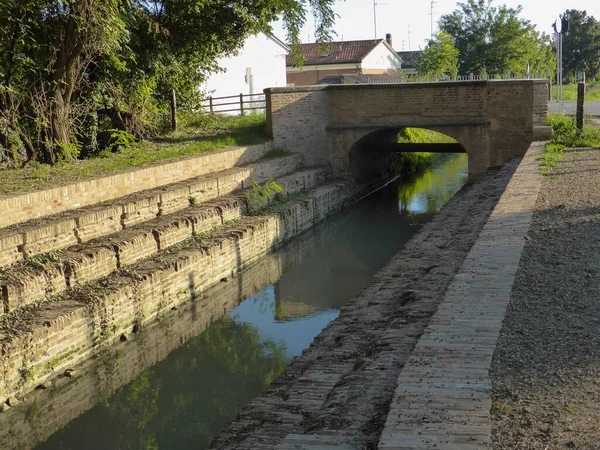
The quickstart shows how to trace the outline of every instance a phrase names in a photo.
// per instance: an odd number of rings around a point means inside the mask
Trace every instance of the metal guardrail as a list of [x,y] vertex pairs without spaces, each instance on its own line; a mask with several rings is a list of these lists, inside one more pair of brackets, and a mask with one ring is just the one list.
[[[209,97],[201,102],[200,106],[212,114],[215,114],[227,112],[238,112],[242,115],[249,111],[264,110],[266,105],[265,97],[264,93],[252,94],[244,94],[240,93],[239,95],[216,97]],[[234,101],[231,99],[237,99]]]
[[366,80],[368,84],[399,84],[443,82],[475,81],[496,80],[516,80],[539,79],[548,79],[548,74],[531,74],[528,76],[525,74],[491,75],[486,76],[470,74],[471,75],[461,75],[454,77],[448,76],[436,77],[438,76],[431,77],[415,75],[410,75],[402,76],[398,78],[378,79],[375,77],[370,77]]

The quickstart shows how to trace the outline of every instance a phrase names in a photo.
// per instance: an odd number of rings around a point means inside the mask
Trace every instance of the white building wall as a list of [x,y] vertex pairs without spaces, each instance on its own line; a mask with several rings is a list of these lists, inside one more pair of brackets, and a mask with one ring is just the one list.
[[401,68],[401,59],[382,42],[374,48],[363,60],[361,66],[363,70],[375,69],[392,70],[397,70]]
[[[237,56],[223,58],[218,61],[218,65],[226,70],[222,72],[213,74],[207,79],[203,87],[205,92],[213,97],[231,96],[240,94],[261,93],[268,87],[286,87],[286,50],[276,42],[263,34],[259,34],[248,38]],[[251,86],[246,80],[246,75],[248,67],[253,77],[253,91]],[[227,108],[236,107],[233,105]],[[232,99],[227,101],[236,101]]]

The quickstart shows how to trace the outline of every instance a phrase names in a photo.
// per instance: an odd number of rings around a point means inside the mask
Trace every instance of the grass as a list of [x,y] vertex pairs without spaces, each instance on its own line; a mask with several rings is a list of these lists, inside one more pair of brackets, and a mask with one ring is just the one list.
[[108,175],[132,168],[184,157],[228,147],[257,144],[266,141],[265,126],[265,115],[247,115],[243,116],[228,116],[206,117],[193,121],[189,121],[179,130],[149,141],[143,141],[135,144],[130,148],[114,153],[104,152],[100,157],[70,162],[62,162],[52,166],[44,164],[32,164],[20,169],[0,169],[0,194],[13,194],[21,191],[36,190],[76,182],[85,178]]
[[553,130],[550,140],[545,146],[543,155],[539,158],[543,174],[547,175],[552,173],[554,168],[563,158],[566,149],[579,147],[586,148],[600,148],[600,129],[590,125],[589,117],[585,120],[583,131],[579,131],[576,127],[575,118],[556,113],[550,113],[545,124],[552,126]]
[[[585,100],[588,102],[600,101],[600,82],[592,82],[587,84],[586,85],[586,95]],[[577,101],[577,84],[569,84],[567,85],[563,85],[563,101]],[[552,88],[552,99],[556,100],[558,96],[558,87],[554,85]]]
[[[416,128],[405,128],[399,132],[398,139],[398,143],[456,143],[457,141],[449,136],[431,130]],[[426,152],[419,152],[417,153],[400,153],[396,162],[399,172],[403,174],[409,174],[417,172],[431,165],[437,156],[437,154]]]

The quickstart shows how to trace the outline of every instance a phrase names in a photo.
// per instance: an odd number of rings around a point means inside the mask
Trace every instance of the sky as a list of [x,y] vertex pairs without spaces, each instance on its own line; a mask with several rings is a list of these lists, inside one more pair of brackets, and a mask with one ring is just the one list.
[[[424,48],[431,31],[430,10],[430,0],[377,0],[377,38],[385,38],[386,33],[392,33],[393,46],[397,51]],[[600,20],[600,0],[571,0],[567,1],[549,0],[494,0],[495,5],[505,4],[511,7],[522,5],[523,9],[521,16],[536,25],[538,30],[549,34],[553,32],[551,25],[561,13],[568,9],[586,10],[588,14]],[[334,40],[357,40],[374,38],[373,0],[336,0],[335,11],[339,16],[336,20],[335,29],[337,36]],[[434,27],[437,27],[437,20],[441,15],[449,13],[456,9],[457,0],[437,0],[434,6]],[[302,42],[314,42],[314,24],[310,15],[308,22],[303,28],[301,34]],[[286,34],[280,23],[274,23],[274,34],[285,41]]]

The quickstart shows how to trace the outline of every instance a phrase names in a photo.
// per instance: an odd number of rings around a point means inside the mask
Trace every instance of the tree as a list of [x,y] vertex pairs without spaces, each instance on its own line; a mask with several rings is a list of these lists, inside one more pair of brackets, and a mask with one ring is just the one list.
[[593,79],[600,73],[600,23],[592,16],[588,16],[586,11],[571,10],[567,10],[563,16],[569,22],[569,29],[563,38],[563,69],[566,74],[574,75],[578,72],[585,72],[588,78]]
[[0,162],[9,158],[25,161],[38,159],[51,163],[89,154],[98,149],[96,136],[99,131],[117,128],[140,136],[157,131],[174,92],[178,94],[178,104],[194,106],[204,77],[219,69],[215,62],[219,57],[237,53],[248,35],[270,30],[270,23],[281,16],[287,29],[289,41],[295,49],[299,48],[299,32],[310,10],[317,22],[317,39],[323,42],[331,39],[334,15],[332,8],[334,0],[258,0],[249,2],[241,0],[1,0],[0,5]]
[[439,23],[440,30],[452,37],[453,43],[459,51],[459,65],[464,74],[485,72],[491,74],[525,73],[528,64],[541,71],[552,70],[553,64],[549,38],[543,34],[538,33],[530,22],[520,17],[521,7],[509,8],[505,5],[498,7],[492,6],[492,0],[469,0],[463,3],[458,3],[458,8],[451,13],[441,17]]
[[3,94],[0,104],[0,116],[7,128],[19,135],[26,148],[29,159],[36,159],[41,152],[45,159],[53,163],[60,159],[70,159],[78,153],[76,122],[85,114],[86,99],[79,95],[87,83],[94,61],[103,55],[109,54],[122,45],[126,37],[126,31],[120,15],[123,4],[118,0],[65,0],[61,1],[43,0],[8,0],[0,5],[0,64],[1,90]]
[[419,75],[441,77],[448,75],[454,78],[457,77],[459,65],[459,51],[454,45],[451,37],[443,32],[439,32],[435,40],[431,40],[426,48],[421,54],[417,63],[416,70]]

